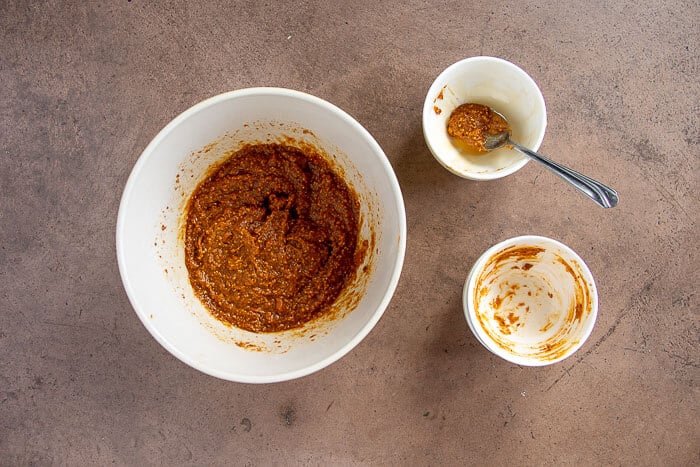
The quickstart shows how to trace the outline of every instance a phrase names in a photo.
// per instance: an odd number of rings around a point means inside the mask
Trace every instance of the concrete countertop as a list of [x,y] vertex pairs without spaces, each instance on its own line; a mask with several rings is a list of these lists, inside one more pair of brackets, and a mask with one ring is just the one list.
[[[698,3],[681,1],[557,2],[450,1],[268,2],[158,2],[138,0],[42,2],[0,1],[0,412],[0,464],[399,465],[694,465],[700,464],[698,286],[699,116],[700,112]],[[133,164],[152,137],[173,117],[204,98],[232,89],[266,85],[297,89],[324,98],[350,113],[373,134],[390,158],[405,196],[408,224],[406,261],[396,293],[382,320],[358,347],[330,367],[296,381],[269,385],[234,384],[206,376],[178,361],[155,341],[137,319],[122,287],[115,256],[115,225],[120,195]],[[440,71],[457,60],[474,55],[496,55],[518,64],[537,81],[546,99],[549,125],[540,151],[618,189],[622,204],[604,211],[532,162],[512,176],[493,182],[469,182],[450,174],[433,159],[423,141],[420,120],[426,90]],[[597,281],[601,304],[594,334],[574,357],[546,368],[523,368],[504,362],[484,349],[468,330],[460,305],[461,286],[474,260],[493,243],[520,234],[548,235],[574,248],[589,265]]]

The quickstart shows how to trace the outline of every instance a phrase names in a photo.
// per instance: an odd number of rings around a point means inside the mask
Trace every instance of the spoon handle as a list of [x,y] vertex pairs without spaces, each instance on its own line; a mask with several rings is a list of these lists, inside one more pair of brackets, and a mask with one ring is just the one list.
[[599,205],[605,208],[615,207],[619,203],[619,198],[617,192],[611,188],[578,172],[566,167],[512,141],[507,142],[513,145],[516,149],[545,166],[559,176],[568,182]]

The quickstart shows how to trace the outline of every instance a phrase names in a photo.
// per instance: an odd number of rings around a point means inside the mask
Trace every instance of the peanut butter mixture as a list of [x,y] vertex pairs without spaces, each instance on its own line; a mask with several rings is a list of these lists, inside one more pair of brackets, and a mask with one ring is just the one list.
[[500,115],[487,106],[473,103],[467,103],[459,106],[453,111],[448,120],[447,129],[449,135],[460,140],[463,146],[467,149],[476,153],[484,153],[488,152],[484,144],[486,135],[491,134],[496,134],[509,130],[509,125]]
[[196,188],[188,204],[185,240],[185,257],[191,283],[196,294],[215,317],[225,323],[253,332],[275,332],[299,327],[326,311],[355,274],[361,255],[356,255],[359,229],[359,204],[357,196],[322,156],[310,150],[279,144],[247,145],[234,154]]

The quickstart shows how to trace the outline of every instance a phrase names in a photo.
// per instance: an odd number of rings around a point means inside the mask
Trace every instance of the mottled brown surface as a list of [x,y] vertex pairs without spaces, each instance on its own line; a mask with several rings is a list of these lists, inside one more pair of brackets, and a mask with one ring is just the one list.
[[[526,465],[691,465],[700,463],[698,305],[699,110],[698,3],[694,1],[544,2],[463,1],[251,2],[36,2],[0,0],[0,419],[0,464],[128,464],[351,465],[521,464]],[[156,132],[178,113],[206,97],[231,89],[263,85],[283,86],[313,93],[349,111],[379,140],[395,169],[407,203],[408,243],[404,272],[393,300],[379,324],[355,350],[322,372],[291,382],[262,386],[227,383],[199,373],[168,354],[145,330],[130,307],[117,271],[114,236],[119,197],[135,160]],[[432,158],[423,141],[419,118],[427,88],[440,71],[460,58],[482,54],[504,57],[526,69],[538,83],[547,101],[549,124],[541,151],[620,190],[621,205],[604,211],[532,162],[510,177],[491,182],[468,182],[450,174]],[[577,250],[597,279],[601,302],[597,325],[586,345],[571,359],[545,369],[519,368],[487,353],[469,332],[460,307],[461,286],[475,258],[494,242],[527,232],[553,237]]]

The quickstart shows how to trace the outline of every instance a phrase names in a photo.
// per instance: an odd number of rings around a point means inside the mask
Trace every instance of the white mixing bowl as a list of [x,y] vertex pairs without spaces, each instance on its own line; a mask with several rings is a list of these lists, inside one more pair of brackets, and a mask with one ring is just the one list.
[[[136,163],[125,187],[119,210],[116,239],[119,267],[125,289],[138,316],[155,339],[177,358],[203,372],[224,379],[241,382],[260,383],[288,380],[306,375],[325,367],[345,355],[367,335],[380,318],[392,297],[402,269],[406,242],[405,208],[398,183],[389,161],[376,141],[359,123],[339,108],[319,98],[292,90],[273,88],[252,88],[225,93],[197,104],[174,119],[149,144]],[[245,143],[292,142],[312,145],[325,153],[357,193],[360,200],[361,238],[369,242],[369,252],[356,278],[337,300],[331,313],[295,330],[258,334],[225,325],[211,316],[192,292],[184,260],[183,215],[189,196],[211,166]]]

